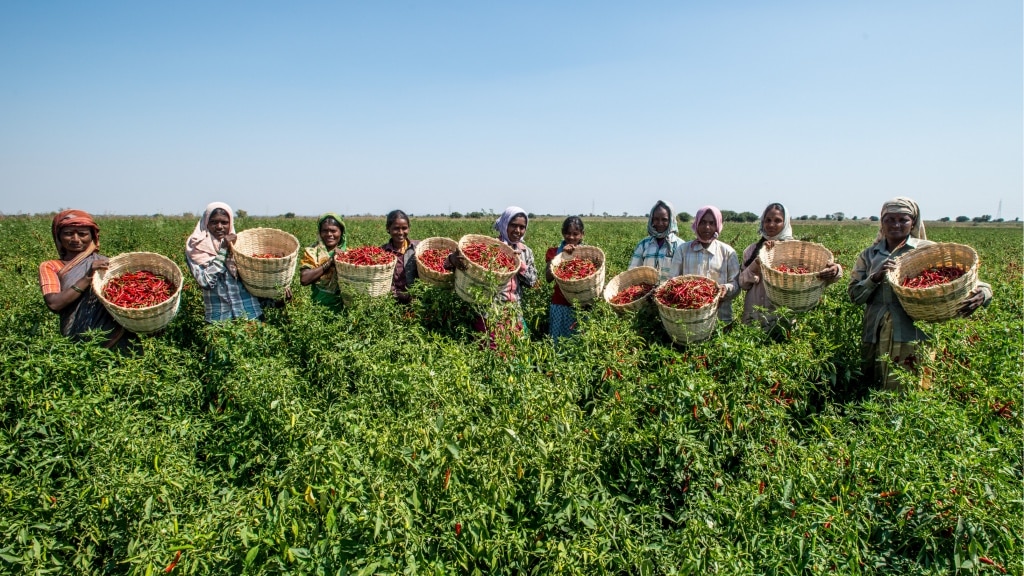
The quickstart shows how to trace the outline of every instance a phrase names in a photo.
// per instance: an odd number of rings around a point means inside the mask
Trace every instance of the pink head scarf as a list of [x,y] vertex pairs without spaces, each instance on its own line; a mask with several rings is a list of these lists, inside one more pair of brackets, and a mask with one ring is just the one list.
[[220,208],[227,213],[229,220],[229,234],[235,234],[233,210],[226,204],[221,202],[214,202],[209,204],[186,243],[186,254],[189,259],[201,266],[210,262],[218,256],[219,245],[209,232],[208,225],[212,212]]
[[710,212],[715,217],[716,230],[713,238],[717,239],[723,227],[723,220],[721,212],[717,207],[710,205],[702,207],[698,210],[694,219],[691,225],[691,227],[695,235],[699,236],[697,233],[699,224],[706,213]]

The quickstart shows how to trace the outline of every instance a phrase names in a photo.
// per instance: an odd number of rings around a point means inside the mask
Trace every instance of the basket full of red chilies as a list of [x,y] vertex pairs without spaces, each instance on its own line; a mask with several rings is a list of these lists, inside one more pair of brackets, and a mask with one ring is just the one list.
[[702,276],[690,275],[682,275],[667,280],[655,290],[654,297],[663,326],[674,342],[681,343],[696,342],[706,340],[714,333],[717,317],[719,294],[719,286],[715,281]]
[[130,252],[111,257],[107,270],[100,270],[93,276],[92,289],[113,318],[127,330],[142,334],[161,330],[172,320],[178,311],[183,280],[181,271],[173,261],[159,254],[147,252]]
[[568,254],[564,251],[556,255],[551,262],[551,271],[562,293],[569,302],[575,302],[581,304],[588,304],[601,296],[604,285],[605,273],[605,256],[603,251],[596,246],[580,245],[574,248],[572,254]]
[[887,272],[887,280],[907,314],[915,321],[940,322],[957,316],[964,299],[978,286],[977,270],[979,261],[977,252],[969,246],[955,243],[936,243],[914,249],[897,258],[895,268]]
[[346,299],[354,294],[360,294],[372,297],[380,296],[390,293],[397,259],[395,255],[377,246],[364,246],[341,251],[337,251],[334,258],[337,277],[342,296]]
[[639,266],[627,270],[613,277],[604,288],[604,299],[612,308],[615,312],[621,315],[629,312],[637,312],[649,304],[650,300],[649,296],[657,286],[659,277],[658,271],[654,267],[644,266]]
[[454,272],[444,269],[444,263],[447,257],[458,249],[458,243],[452,239],[441,237],[431,237],[418,242],[415,253],[417,269],[419,280],[431,286],[452,288],[454,281]]
[[488,305],[518,271],[520,266],[520,258],[511,247],[495,238],[474,234],[466,234],[459,240],[458,247],[467,264],[465,270],[455,269],[455,289],[459,297],[468,303],[480,306]]

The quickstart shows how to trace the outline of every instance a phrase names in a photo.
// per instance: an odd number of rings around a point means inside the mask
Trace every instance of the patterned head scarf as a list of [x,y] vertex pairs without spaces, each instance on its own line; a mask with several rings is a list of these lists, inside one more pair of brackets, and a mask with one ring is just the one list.
[[508,224],[516,217],[522,215],[528,224],[528,216],[524,210],[516,206],[508,206],[494,224],[494,229],[498,232],[500,241],[510,245],[510,243],[507,233]]
[[235,234],[234,222],[235,218],[232,210],[227,204],[220,202],[213,202],[207,206],[202,217],[196,225],[194,230],[186,242],[186,254],[192,261],[201,266],[208,263],[217,257],[220,243],[216,243],[208,229],[209,221],[212,213],[219,208],[227,213],[229,221],[229,234]]
[[[780,203],[772,203],[767,206],[763,212],[759,224],[758,232],[760,236],[766,240],[775,241],[789,240],[793,239],[790,214],[784,205]],[[782,212],[784,220],[783,228],[777,235],[769,237],[765,232],[763,224],[764,219],[768,211],[776,208]]]
[[329,219],[334,219],[338,223],[341,232],[338,244],[334,249],[344,251],[347,247],[347,238],[346,227],[342,219],[338,214],[331,212],[327,212],[320,216],[317,221],[317,239],[320,244],[324,244],[319,237],[320,230],[325,220]]
[[691,227],[695,235],[699,236],[697,233],[699,224],[706,213],[710,212],[714,216],[716,228],[713,238],[717,239],[723,228],[723,220],[721,212],[717,207],[710,205],[702,207],[698,210],[694,219],[691,225]]
[[[916,202],[909,198],[905,197],[896,197],[884,203],[881,210],[880,221],[884,218],[886,214],[901,214],[910,216],[913,222],[909,235],[915,238],[923,240],[927,239],[924,224],[920,217],[920,210]],[[884,238],[881,222],[879,231],[875,241],[878,242]]]
[[86,227],[90,228],[93,242],[94,248],[99,249],[99,228],[90,214],[82,210],[71,209],[62,211],[55,216],[52,222],[51,229],[52,236],[59,256],[63,259],[65,255],[59,238],[60,230],[65,227],[73,226]]
[[[676,214],[674,208],[670,202],[660,200],[655,203],[650,212],[647,229],[649,235],[657,239],[664,239],[674,234],[678,236],[678,225],[676,219]],[[669,227],[663,232],[657,232],[653,225],[654,212],[659,208],[663,208],[668,212],[669,220]]]

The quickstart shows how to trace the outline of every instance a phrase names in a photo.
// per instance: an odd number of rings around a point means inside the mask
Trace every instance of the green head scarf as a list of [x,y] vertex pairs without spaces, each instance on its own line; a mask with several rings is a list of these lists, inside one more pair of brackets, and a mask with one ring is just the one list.
[[319,237],[320,229],[324,221],[328,219],[333,219],[337,222],[341,230],[340,238],[337,246],[335,250],[343,250],[347,249],[346,239],[347,237],[345,224],[340,216],[332,212],[321,214],[317,221],[317,239],[322,245],[322,241]]

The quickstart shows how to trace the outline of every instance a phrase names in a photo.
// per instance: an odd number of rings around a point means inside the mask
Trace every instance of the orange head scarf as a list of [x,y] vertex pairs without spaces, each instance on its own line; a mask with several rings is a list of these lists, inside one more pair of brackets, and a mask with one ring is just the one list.
[[92,232],[92,238],[95,248],[99,249],[99,228],[91,215],[84,211],[72,209],[62,211],[55,216],[52,222],[51,230],[53,239],[60,258],[64,258],[64,252],[59,237],[60,232],[62,228],[70,226],[89,227]]

